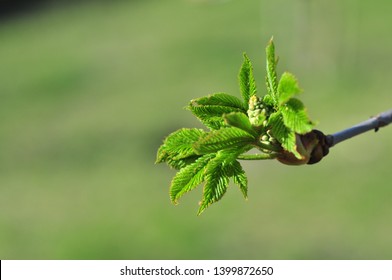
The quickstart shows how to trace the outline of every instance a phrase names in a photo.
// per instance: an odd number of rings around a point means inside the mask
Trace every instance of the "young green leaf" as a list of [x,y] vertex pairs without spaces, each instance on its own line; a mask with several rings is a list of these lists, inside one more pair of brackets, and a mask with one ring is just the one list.
[[243,130],[235,127],[225,127],[218,130],[214,130],[202,136],[193,146],[194,150],[199,154],[213,153],[225,149],[234,148],[238,150],[255,142],[257,140],[254,136]]
[[215,130],[220,128],[225,125],[222,115],[233,112],[246,112],[243,107],[243,103],[237,98],[233,96],[223,93],[217,93],[209,96],[192,100],[189,105],[188,108],[201,122],[209,128]]
[[281,109],[282,114],[284,123],[286,127],[292,130],[296,133],[300,134],[304,134],[311,131],[314,125],[310,120],[307,115],[306,110],[302,102],[295,98],[290,98],[283,106]]
[[198,156],[193,148],[193,144],[201,138],[206,132],[200,129],[195,128],[191,129],[183,128],[172,133],[165,139],[163,144],[160,147],[157,153],[156,163],[167,162],[172,168],[179,169],[195,161],[198,157]]
[[203,189],[203,199],[200,204],[198,212],[198,216],[209,206],[213,203],[221,199],[226,192],[229,181],[228,177],[220,173],[222,168],[217,165],[216,170],[209,172],[206,177],[206,183]]
[[275,104],[276,104],[278,100],[277,95],[278,95],[277,86],[276,62],[275,53],[275,49],[274,44],[272,38],[266,48],[266,52],[267,60],[266,66],[267,76],[266,74],[267,88],[268,92]]
[[273,137],[277,139],[277,140],[282,146],[285,150],[290,152],[294,154],[298,159],[302,159],[302,157],[298,152],[296,148],[296,141],[295,132],[286,127],[285,123],[284,125],[283,117],[281,112],[276,112],[272,114],[271,115],[269,119],[269,125],[271,128],[271,133]]
[[170,190],[170,195],[171,201],[175,204],[177,204],[179,199],[182,195],[196,187],[204,181],[205,169],[210,160],[214,158],[216,154],[212,153],[211,154],[207,154],[199,158],[193,163],[183,168],[176,174],[171,183]]
[[192,101],[195,102],[199,105],[215,105],[231,107],[236,108],[240,110],[245,110],[243,111],[247,110],[243,108],[243,104],[241,100],[238,98],[234,96],[224,93],[214,93],[214,94],[203,97],[196,99]]
[[203,191],[203,198],[199,208],[198,215],[200,215],[208,206],[217,201],[221,199],[226,192],[229,182],[230,177],[234,177],[234,174],[238,174],[241,178],[242,185],[245,181],[241,174],[240,176],[240,171],[235,172],[235,164],[236,158],[239,154],[239,150],[235,149],[228,149],[226,150],[222,150],[217,153],[215,158],[210,161],[206,167],[205,174],[205,178],[206,182]]
[[204,105],[200,106],[192,104],[191,103],[188,107],[188,108],[203,124],[211,130],[217,130],[226,125],[222,116],[224,114],[233,112],[233,109],[229,107],[222,106]]
[[247,178],[245,172],[240,164],[236,159],[231,166],[232,175],[229,177],[232,177],[234,182],[234,183],[238,185],[245,199],[247,199],[247,193],[248,189],[247,184],[248,183]]
[[223,115],[223,117],[226,123],[227,124],[231,126],[239,128],[247,132],[255,137],[258,137],[258,133],[255,129],[251,124],[249,119],[244,113],[240,112],[235,112]]
[[195,162],[200,156],[201,155],[194,155],[183,158],[173,158],[169,156],[165,159],[165,162],[172,168],[179,170]]
[[279,104],[282,104],[286,102],[292,97],[297,94],[301,92],[301,90],[295,77],[292,73],[284,72],[281,77],[277,88],[278,94]]
[[244,55],[244,61],[240,70],[239,77],[239,82],[241,94],[243,98],[244,102],[244,109],[247,109],[248,105],[249,98],[256,93],[257,90],[252,67],[251,62],[246,54],[244,52],[243,57]]
[[275,104],[274,100],[270,94],[267,94],[263,96],[262,101],[263,99],[263,104],[264,104],[269,107],[272,108],[276,105]]

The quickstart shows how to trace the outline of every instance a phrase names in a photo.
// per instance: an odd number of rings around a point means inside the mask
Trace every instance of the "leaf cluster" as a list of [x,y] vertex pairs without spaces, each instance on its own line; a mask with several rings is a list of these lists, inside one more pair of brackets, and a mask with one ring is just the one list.
[[[247,195],[247,179],[244,171],[238,159],[268,159],[277,157],[281,153],[292,153],[298,160],[303,157],[296,144],[296,134],[304,134],[312,130],[314,124],[309,120],[303,103],[296,97],[301,91],[296,78],[290,73],[284,72],[278,80],[276,70],[277,61],[275,57],[274,45],[272,39],[266,47],[267,62],[266,67],[267,72],[266,79],[267,93],[262,97],[258,97],[251,61],[246,54],[238,76],[241,99],[225,93],[216,93],[203,97],[191,100],[187,108],[209,129],[183,128],[176,131],[167,136],[157,153],[156,163],[166,162],[170,167],[178,170],[171,183],[170,190],[170,199],[176,205],[182,196],[204,182],[203,195],[198,214],[202,213],[211,204],[221,199],[226,192],[231,179],[239,188],[246,199]],[[244,154],[255,147],[262,153],[258,155]]]
[[272,39],[266,48],[267,62],[267,74],[266,78],[267,94],[262,98],[266,105],[273,108],[273,113],[269,116],[268,123],[272,136],[280,143],[283,149],[294,154],[300,160],[303,156],[297,149],[296,140],[296,134],[305,134],[311,131],[314,125],[307,115],[306,109],[301,101],[297,98],[295,96],[302,92],[294,75],[288,72],[284,72],[278,82],[276,71],[276,67],[277,61],[275,57],[275,49]]

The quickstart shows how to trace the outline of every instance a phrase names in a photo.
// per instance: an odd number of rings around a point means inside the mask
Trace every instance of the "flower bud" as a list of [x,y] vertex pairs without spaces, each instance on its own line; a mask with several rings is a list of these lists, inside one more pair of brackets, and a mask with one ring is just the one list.
[[262,135],[261,140],[264,141],[268,141],[269,138],[268,135]]

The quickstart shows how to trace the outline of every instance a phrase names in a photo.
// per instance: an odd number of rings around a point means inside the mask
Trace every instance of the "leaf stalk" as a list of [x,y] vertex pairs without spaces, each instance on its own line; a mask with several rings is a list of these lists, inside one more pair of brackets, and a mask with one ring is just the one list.
[[269,154],[243,154],[238,156],[237,159],[244,160],[260,160],[273,159],[277,157],[277,154],[273,153]]

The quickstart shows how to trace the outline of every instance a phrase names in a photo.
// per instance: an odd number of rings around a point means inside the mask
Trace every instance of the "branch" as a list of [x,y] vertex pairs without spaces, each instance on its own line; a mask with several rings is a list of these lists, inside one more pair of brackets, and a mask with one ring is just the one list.
[[329,147],[332,147],[337,144],[343,141],[373,129],[377,132],[379,128],[380,128],[389,124],[392,122],[392,109],[384,112],[378,115],[347,129],[341,131],[330,135],[326,135],[326,141]]
[[244,160],[258,160],[273,159],[277,157],[277,155],[272,153],[273,154],[242,154],[237,157],[237,159]]

